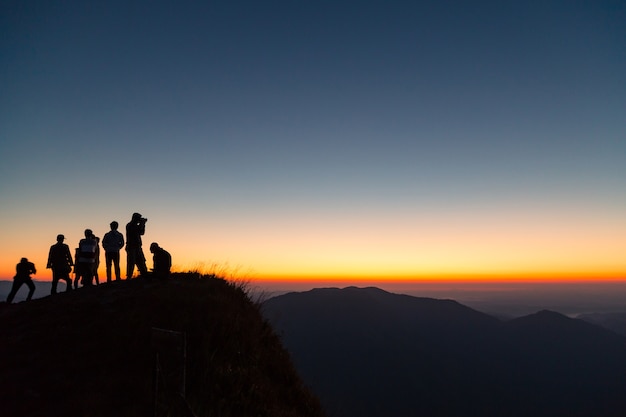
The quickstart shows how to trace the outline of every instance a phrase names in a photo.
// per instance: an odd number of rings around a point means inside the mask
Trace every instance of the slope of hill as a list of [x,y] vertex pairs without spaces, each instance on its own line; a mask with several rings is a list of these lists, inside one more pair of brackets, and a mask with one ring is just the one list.
[[319,396],[331,416],[474,416],[478,415],[535,416],[626,416],[626,344],[624,338],[606,330],[556,313],[546,311],[507,322],[503,322],[450,300],[439,300],[394,294],[372,288],[329,289],[282,295],[265,301],[262,309],[279,333],[304,379]]
[[[10,416],[132,416],[149,415],[246,416],[319,416],[323,414],[318,400],[305,389],[279,339],[260,314],[258,305],[250,301],[243,288],[218,278],[193,274],[176,274],[171,280],[158,282],[139,279],[86,288],[13,305],[0,304],[0,333],[3,341],[0,345],[0,414]],[[172,349],[168,335],[180,336],[183,331],[186,339]],[[179,378],[183,368],[185,400],[180,394]],[[186,346],[185,367],[176,355]],[[179,367],[171,366],[173,360]]]

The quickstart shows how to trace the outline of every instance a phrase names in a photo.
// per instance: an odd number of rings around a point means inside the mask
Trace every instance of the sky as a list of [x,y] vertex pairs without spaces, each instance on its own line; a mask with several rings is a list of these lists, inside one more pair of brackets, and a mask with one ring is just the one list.
[[573,279],[626,279],[626,4],[622,1],[298,1],[3,1],[0,5],[0,276],[10,279],[21,256],[35,262],[41,281],[52,277],[45,265],[49,248],[61,232],[73,249],[87,227],[102,237],[113,219],[123,228],[135,211],[148,218],[143,250],[156,241],[172,254],[175,271],[218,269],[253,280],[328,280]]

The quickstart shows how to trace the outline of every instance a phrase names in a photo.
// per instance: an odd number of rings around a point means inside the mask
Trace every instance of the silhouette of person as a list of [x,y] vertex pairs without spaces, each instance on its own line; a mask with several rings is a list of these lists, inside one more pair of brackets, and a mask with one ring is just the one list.
[[16,273],[11,290],[7,298],[7,303],[11,303],[20,287],[24,284],[28,285],[29,291],[26,300],[27,301],[31,300],[35,290],[35,286],[30,276],[32,274],[36,274],[35,265],[26,258],[21,258],[21,262],[16,265]]
[[93,275],[95,280],[96,285],[99,285],[99,281],[98,270],[100,262],[100,245],[99,247],[100,238],[94,235],[93,238],[96,242],[96,251],[94,267]]
[[104,235],[102,242],[102,246],[105,252],[107,282],[111,282],[111,277],[112,273],[111,268],[113,264],[116,280],[119,281],[121,273],[120,270],[120,251],[124,246],[124,236],[117,230],[119,226],[118,221],[112,221],[110,225],[111,230]]
[[63,234],[57,235],[57,243],[50,247],[48,260],[46,268],[52,269],[53,276],[51,290],[51,294],[57,294],[57,287],[59,280],[64,280],[66,283],[66,291],[70,291],[72,288],[72,280],[69,275],[74,264],[68,245],[67,245],[62,242],[66,239]]
[[147,276],[147,271],[146,260],[142,248],[142,240],[141,236],[145,234],[145,226],[147,219],[142,217],[140,213],[134,213],[130,222],[126,226],[126,240],[127,262],[127,280],[132,278],[135,264],[140,272],[140,276]]
[[80,275],[79,274],[80,272],[77,263],[78,263],[78,259],[80,255],[80,251],[79,248],[75,248],[75,253],[74,260],[75,258],[74,271],[74,288],[76,289],[78,288]]
[[163,279],[169,277],[170,273],[171,265],[171,255],[166,250],[162,248],[156,242],[152,242],[150,246],[150,250],[153,254],[153,273],[156,278]]
[[[93,281],[95,269],[98,246],[92,231],[91,229],[86,229],[84,232],[85,238],[80,240],[79,242],[76,259],[76,282],[80,278],[83,286],[89,286],[93,285]],[[75,281],[75,286],[77,285]]]

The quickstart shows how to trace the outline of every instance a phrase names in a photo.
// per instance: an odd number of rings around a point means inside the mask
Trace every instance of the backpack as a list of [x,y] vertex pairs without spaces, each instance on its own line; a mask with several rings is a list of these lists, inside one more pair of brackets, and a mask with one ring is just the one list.
[[82,239],[79,243],[79,257],[78,262],[85,263],[95,263],[96,252],[97,248],[97,242],[92,239]]

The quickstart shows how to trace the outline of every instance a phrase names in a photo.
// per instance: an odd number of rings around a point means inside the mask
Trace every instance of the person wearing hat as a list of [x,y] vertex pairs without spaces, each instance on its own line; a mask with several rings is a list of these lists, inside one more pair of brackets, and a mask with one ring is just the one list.
[[66,291],[70,291],[72,287],[72,281],[70,277],[70,272],[74,264],[68,245],[63,243],[65,239],[64,234],[58,234],[56,243],[50,247],[48,260],[46,268],[52,269],[53,278],[52,279],[51,294],[57,294],[57,287],[59,280],[64,280],[66,283]]
[[31,300],[35,290],[35,286],[30,276],[32,274],[36,273],[35,265],[26,258],[21,258],[21,262],[16,265],[16,273],[11,290],[7,298],[7,303],[11,303],[20,287],[25,283],[29,288],[29,292],[27,296],[26,301]]
[[145,234],[145,226],[147,219],[142,217],[140,213],[133,213],[131,220],[126,226],[126,240],[127,262],[127,280],[131,279],[133,275],[135,265],[136,265],[141,276],[147,276],[147,271],[146,260],[142,248],[142,240],[141,236]]

